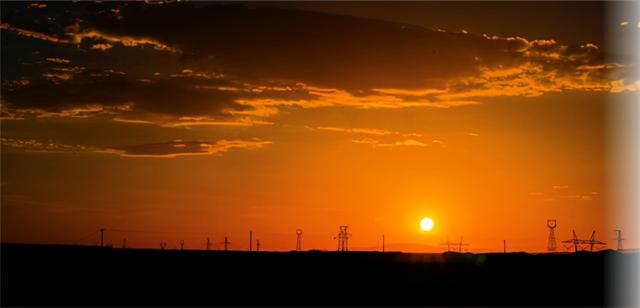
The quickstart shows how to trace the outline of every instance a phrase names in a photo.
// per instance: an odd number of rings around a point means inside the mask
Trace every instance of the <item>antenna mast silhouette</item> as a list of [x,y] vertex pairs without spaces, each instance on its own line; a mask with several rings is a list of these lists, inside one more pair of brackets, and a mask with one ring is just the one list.
[[302,229],[296,229],[296,251],[301,251],[302,249],[302,236],[303,232]]
[[622,230],[615,230],[617,243],[617,251],[621,251],[623,250],[622,245],[623,240],[621,233],[622,235]]
[[100,246],[103,247],[104,247],[104,234],[105,228],[101,228],[99,229],[100,233]]
[[336,237],[335,235],[334,239],[338,239],[338,251],[348,251],[348,241],[349,237],[353,234],[348,233],[348,226],[340,226],[340,232]]
[[549,233],[547,251],[552,252],[556,251],[557,246],[556,245],[555,231],[554,231],[557,226],[557,221],[554,219],[548,219],[547,222],[547,227],[548,227],[550,231]]

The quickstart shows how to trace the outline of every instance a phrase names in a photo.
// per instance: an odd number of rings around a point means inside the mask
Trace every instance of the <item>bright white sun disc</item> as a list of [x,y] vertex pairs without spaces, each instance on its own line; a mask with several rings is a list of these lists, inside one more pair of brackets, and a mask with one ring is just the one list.
[[429,231],[433,229],[434,223],[432,219],[428,217],[426,217],[421,220],[420,225],[421,229],[425,231]]

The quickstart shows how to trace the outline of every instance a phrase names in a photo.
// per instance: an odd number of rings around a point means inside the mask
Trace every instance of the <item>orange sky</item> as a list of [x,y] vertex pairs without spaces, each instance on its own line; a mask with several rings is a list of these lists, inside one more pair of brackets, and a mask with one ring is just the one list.
[[[187,248],[202,249],[208,236],[219,250],[226,235],[233,249],[247,249],[249,229],[265,250],[294,250],[296,228],[303,228],[303,249],[334,249],[339,225],[349,225],[352,249],[379,250],[384,233],[388,250],[440,252],[443,242],[463,239],[469,252],[501,251],[504,239],[510,251],[545,251],[547,243],[546,219],[558,219],[557,240],[570,239],[572,228],[584,239],[595,229],[598,238],[615,249],[614,229],[622,229],[626,248],[638,248],[634,170],[634,134],[626,124],[638,90],[637,53],[615,42],[638,38],[637,20],[617,8],[623,4],[546,4],[539,7],[465,4],[483,13],[508,16],[494,24],[458,15],[471,13],[463,4],[377,5],[364,3],[352,6],[287,4],[287,8],[259,5],[105,3],[32,5],[21,2],[2,5],[2,242],[97,243],[97,228],[106,227],[106,243],[119,247],[124,237],[130,247],[157,247],[161,240],[174,249],[183,238]],[[420,218],[427,216],[436,222],[429,233],[419,230]],[[575,28],[601,25],[589,39]],[[561,17],[568,11],[580,18],[569,27]],[[559,27],[531,27],[538,22]],[[516,22],[527,17],[526,26]]]

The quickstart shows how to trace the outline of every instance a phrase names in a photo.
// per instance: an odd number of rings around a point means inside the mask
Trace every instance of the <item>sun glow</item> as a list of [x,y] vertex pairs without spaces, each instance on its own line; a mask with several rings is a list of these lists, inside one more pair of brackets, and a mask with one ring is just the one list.
[[420,225],[421,229],[427,232],[431,231],[434,226],[434,223],[432,219],[428,217],[424,217],[420,222]]

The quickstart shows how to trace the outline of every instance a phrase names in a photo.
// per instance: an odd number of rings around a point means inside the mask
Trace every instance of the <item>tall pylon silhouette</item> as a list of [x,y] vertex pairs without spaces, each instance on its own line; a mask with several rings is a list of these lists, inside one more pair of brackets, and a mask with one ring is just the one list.
[[620,230],[615,230],[616,235],[617,247],[617,251],[619,251],[623,250],[622,245],[622,243],[624,239],[622,237],[622,231]]
[[338,251],[348,251],[348,241],[349,237],[353,234],[347,232],[349,226],[340,226],[340,233],[333,238],[338,240]]
[[301,251],[302,249],[302,236],[303,232],[302,229],[296,229],[296,251]]
[[547,222],[547,227],[548,227],[550,231],[549,233],[547,251],[552,252],[556,251],[557,246],[556,241],[555,235],[555,231],[554,231],[557,226],[557,221],[554,219],[548,219]]

